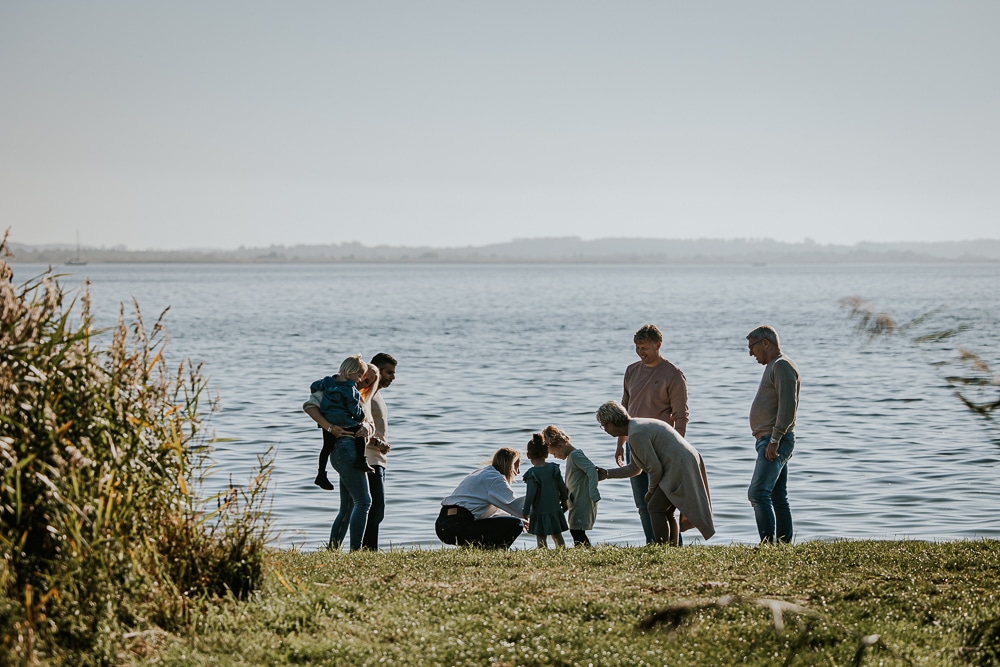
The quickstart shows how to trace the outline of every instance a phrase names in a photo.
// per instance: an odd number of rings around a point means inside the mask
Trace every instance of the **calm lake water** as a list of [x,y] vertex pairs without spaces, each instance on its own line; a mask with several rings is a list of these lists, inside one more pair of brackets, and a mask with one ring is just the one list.
[[[620,398],[623,369],[635,359],[631,335],[641,325],[653,321],[665,332],[664,355],[684,371],[689,382],[691,420],[687,435],[706,460],[716,516],[715,544],[756,542],[756,530],[746,491],[755,457],[746,416],[763,368],[747,355],[745,333],[762,322],[774,325],[802,374],[801,400],[788,488],[799,540],[876,537],[938,540],[1000,536],[1000,427],[966,411],[943,378],[955,372],[956,347],[967,346],[999,369],[1000,265],[856,266],[366,265],[90,265],[63,268],[67,287],[89,279],[99,324],[113,325],[120,303],[137,299],[148,322],[170,306],[168,360],[201,359],[222,407],[209,421],[217,437],[215,482],[246,482],[257,455],[274,446],[273,512],[281,546],[322,547],[337,509],[338,495],[312,486],[321,435],[301,409],[310,381],[333,372],[346,355],[387,351],[399,360],[397,380],[384,394],[390,413],[390,452],[382,546],[439,547],[433,528],[440,501],[461,479],[503,445],[523,449],[532,431],[559,424],[597,465],[612,466],[615,442],[598,428],[593,412],[604,400]],[[904,339],[869,342],[858,337],[837,299],[863,294],[905,320],[939,308],[919,332],[965,324],[969,328],[954,339],[918,346]],[[603,482],[594,541],[639,544],[642,535],[627,480]],[[15,280],[21,282],[45,268],[15,263]],[[535,541],[523,536],[517,546],[530,549]],[[685,541],[701,542],[691,530]]]

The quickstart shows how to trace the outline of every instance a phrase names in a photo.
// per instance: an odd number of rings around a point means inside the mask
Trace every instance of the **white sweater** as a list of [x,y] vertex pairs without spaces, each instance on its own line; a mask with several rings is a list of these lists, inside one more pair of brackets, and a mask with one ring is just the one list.
[[500,512],[523,518],[523,506],[524,496],[516,497],[507,480],[497,469],[490,465],[468,475],[449,496],[442,501],[442,506],[456,505],[469,510],[477,520],[491,517]]

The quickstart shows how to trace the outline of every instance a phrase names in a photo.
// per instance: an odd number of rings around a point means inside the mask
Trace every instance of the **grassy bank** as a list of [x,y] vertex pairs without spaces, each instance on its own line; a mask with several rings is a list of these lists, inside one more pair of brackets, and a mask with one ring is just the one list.
[[153,627],[187,635],[205,599],[228,594],[246,600],[262,579],[269,529],[266,488],[272,460],[267,454],[259,459],[259,473],[247,484],[212,497],[202,495],[209,464],[209,435],[203,431],[204,415],[213,405],[198,363],[187,361],[171,366],[165,360],[166,331],[163,316],[148,324],[135,304],[131,319],[123,307],[116,326],[100,329],[91,317],[89,292],[66,294],[51,269],[21,285],[14,284],[5,234],[0,236],[0,665],[113,665],[128,659],[134,633]]
[[525,665],[715,665],[741,664],[848,665],[1000,665],[1000,541],[976,541],[934,544],[914,542],[819,542],[757,549],[744,546],[669,549],[662,547],[496,553],[473,550],[406,551],[374,554],[271,552],[263,588],[254,600],[211,605],[201,613],[196,630],[188,637],[149,633],[135,638],[136,661],[152,659],[162,664]]

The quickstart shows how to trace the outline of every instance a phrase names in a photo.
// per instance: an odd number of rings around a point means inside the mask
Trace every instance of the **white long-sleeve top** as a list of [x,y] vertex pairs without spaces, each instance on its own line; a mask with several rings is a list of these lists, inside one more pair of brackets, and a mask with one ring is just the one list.
[[[368,410],[374,425],[375,434],[388,442],[387,429],[387,410],[386,405],[380,391],[372,395],[368,406]],[[386,468],[387,462],[386,454],[370,443],[365,450],[365,455],[367,460],[370,465],[380,465]]]
[[490,465],[473,472],[463,479],[451,494],[442,501],[442,506],[460,506],[470,511],[477,520],[491,517],[499,513],[504,513],[523,518],[523,496],[516,497],[507,479],[494,466]]

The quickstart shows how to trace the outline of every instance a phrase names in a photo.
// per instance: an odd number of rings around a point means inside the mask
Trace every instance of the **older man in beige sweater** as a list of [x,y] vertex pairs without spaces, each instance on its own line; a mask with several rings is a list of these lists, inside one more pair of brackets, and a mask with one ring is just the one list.
[[794,429],[799,398],[800,376],[796,364],[781,352],[777,333],[772,327],[764,325],[753,330],[747,336],[749,354],[765,367],[758,390],[750,410],[749,420],[757,454],[755,469],[748,491],[748,497],[752,505],[761,542],[792,541],[793,523],[787,495],[788,462],[794,450]]

